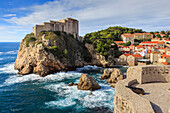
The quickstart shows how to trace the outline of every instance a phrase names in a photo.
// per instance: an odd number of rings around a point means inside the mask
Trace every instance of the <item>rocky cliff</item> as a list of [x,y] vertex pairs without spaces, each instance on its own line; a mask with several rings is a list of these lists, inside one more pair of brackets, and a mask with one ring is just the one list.
[[33,33],[29,34],[21,41],[17,57],[14,68],[19,71],[18,73],[22,75],[33,73],[37,74],[41,76],[45,76],[49,74],[57,72],[62,71],[74,70],[77,67],[81,67],[85,65],[91,65],[106,66],[106,64],[109,64],[102,55],[97,55],[94,48],[93,49],[93,45],[83,43],[74,38],[73,35],[64,33],[65,32],[54,31],[56,32],[48,31],[49,32],[44,31],[40,33],[39,33],[37,37],[35,38]]

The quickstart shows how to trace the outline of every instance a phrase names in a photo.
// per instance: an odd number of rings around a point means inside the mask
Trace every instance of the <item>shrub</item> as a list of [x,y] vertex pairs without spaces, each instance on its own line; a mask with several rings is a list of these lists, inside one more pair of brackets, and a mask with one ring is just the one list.
[[61,58],[62,55],[58,47],[56,46],[52,46],[49,50],[53,55],[59,57],[57,58]]
[[55,34],[59,36],[61,35],[61,31],[54,31]]
[[[26,47],[29,47],[29,43],[32,42],[35,42],[37,39],[36,38],[31,35],[33,34],[30,34],[26,36],[25,39],[26,43]],[[34,44],[35,44],[36,43],[34,43]]]
[[66,48],[64,51],[65,56],[69,55],[68,54],[68,52]]

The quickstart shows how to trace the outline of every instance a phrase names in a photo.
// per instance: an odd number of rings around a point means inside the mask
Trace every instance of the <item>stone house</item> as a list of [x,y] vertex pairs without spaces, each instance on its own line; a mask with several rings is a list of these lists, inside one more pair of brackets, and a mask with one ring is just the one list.
[[170,55],[167,55],[163,54],[158,60],[159,63],[166,62],[166,63],[170,63]]
[[75,19],[69,18],[65,18],[67,19],[63,19],[58,21],[54,21],[50,20],[49,22],[44,22],[40,25],[35,25],[33,28],[33,32],[35,36],[36,38],[38,34],[42,31],[62,31],[67,33],[74,34],[72,35],[76,38],[79,38],[79,21]]
[[156,37],[151,40],[152,41],[160,41],[160,38]]
[[146,42],[141,42],[140,45],[147,46],[152,46],[159,47],[163,47],[164,49],[164,42],[154,41],[144,41]]
[[166,51],[166,55],[170,55],[170,49],[167,49]]
[[146,39],[152,39],[153,38],[153,34],[147,33],[134,33],[134,39],[139,39],[137,40]]
[[153,63],[158,63],[160,56],[161,58],[161,53],[156,51],[154,51],[150,53],[150,62]]
[[142,59],[143,57],[139,54],[134,54],[136,55],[132,54],[127,57],[127,62],[129,66],[133,66],[137,65],[137,61],[138,59]]
[[122,34],[121,37],[124,43],[126,43],[130,41],[132,45],[133,43],[134,45],[134,35],[129,33],[124,33],[126,34]]
[[122,65],[127,65],[127,57],[131,54],[122,54],[119,58],[119,64]]
[[135,44],[134,46],[133,44],[129,46],[130,49],[134,51],[135,51]]

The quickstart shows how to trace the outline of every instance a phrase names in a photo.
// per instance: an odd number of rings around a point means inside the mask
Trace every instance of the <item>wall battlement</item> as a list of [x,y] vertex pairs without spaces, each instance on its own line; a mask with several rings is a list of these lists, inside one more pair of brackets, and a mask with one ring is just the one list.
[[33,28],[33,32],[35,36],[36,38],[38,34],[42,31],[62,31],[67,33],[74,34],[72,35],[76,38],[79,38],[79,21],[75,19],[69,18],[65,18],[67,19],[63,19],[58,21],[54,21],[50,20],[49,22],[44,22],[40,25],[35,25]]

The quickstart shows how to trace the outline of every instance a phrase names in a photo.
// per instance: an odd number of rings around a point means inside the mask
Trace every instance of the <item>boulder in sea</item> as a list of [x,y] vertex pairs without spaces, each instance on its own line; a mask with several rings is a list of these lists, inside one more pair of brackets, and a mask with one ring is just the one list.
[[123,79],[123,73],[118,69],[114,69],[112,73],[111,74],[110,78],[108,79],[107,83],[117,83],[118,81]]
[[111,83],[110,87],[111,87],[115,88],[115,83]]
[[101,79],[106,79],[110,78],[110,76],[114,69],[105,69],[103,75],[102,74]]
[[88,90],[92,91],[100,89],[101,87],[95,80],[94,78],[86,74],[81,74],[81,77],[77,86],[78,89],[81,90]]
[[68,86],[77,86],[78,84],[79,83],[75,83],[71,82]]

